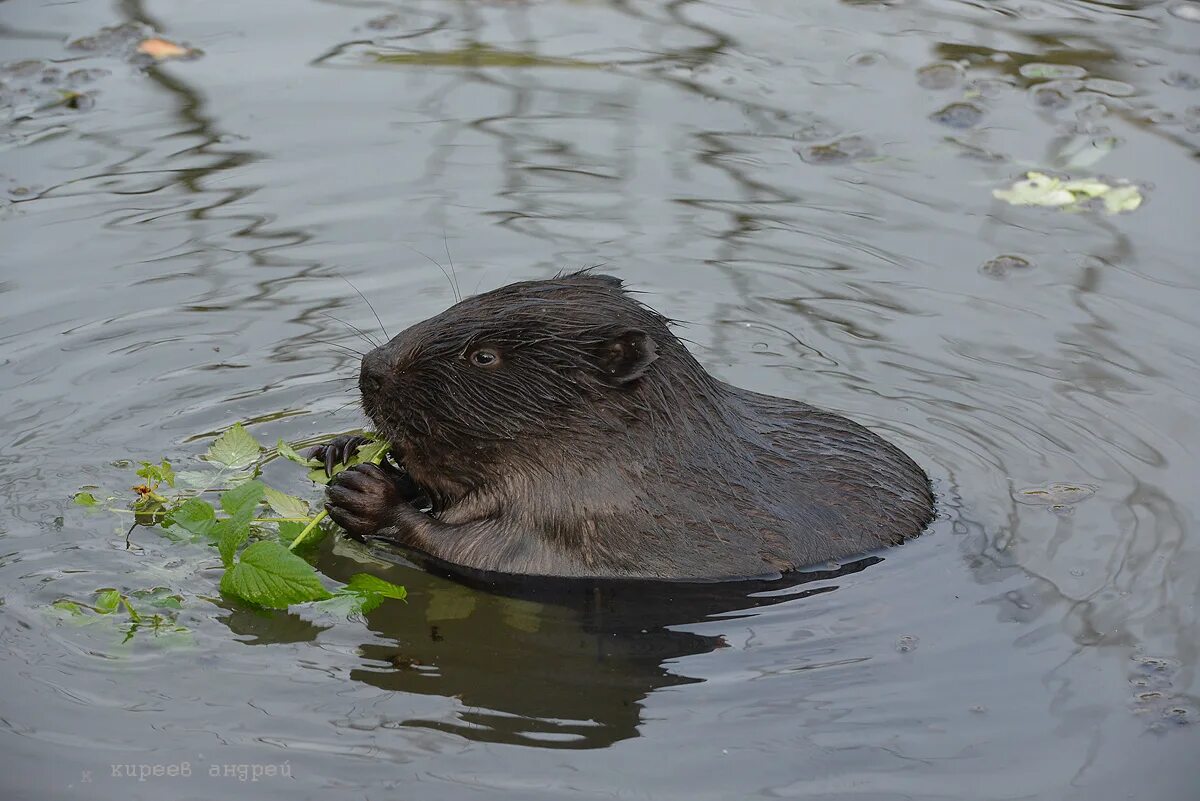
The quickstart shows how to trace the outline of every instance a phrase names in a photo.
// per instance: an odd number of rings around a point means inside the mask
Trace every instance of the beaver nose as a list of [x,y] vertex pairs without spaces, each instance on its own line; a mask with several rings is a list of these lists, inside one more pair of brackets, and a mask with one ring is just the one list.
[[364,394],[377,392],[382,388],[388,367],[388,359],[379,347],[367,353],[363,358],[360,369],[360,377],[359,381],[360,389]]

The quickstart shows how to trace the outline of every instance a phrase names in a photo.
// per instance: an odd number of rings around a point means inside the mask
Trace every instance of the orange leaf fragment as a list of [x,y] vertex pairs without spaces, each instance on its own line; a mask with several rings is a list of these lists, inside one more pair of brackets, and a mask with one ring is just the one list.
[[160,38],[148,38],[139,43],[137,50],[141,53],[148,55],[158,61],[174,58],[183,58],[192,56],[194,51],[170,41]]

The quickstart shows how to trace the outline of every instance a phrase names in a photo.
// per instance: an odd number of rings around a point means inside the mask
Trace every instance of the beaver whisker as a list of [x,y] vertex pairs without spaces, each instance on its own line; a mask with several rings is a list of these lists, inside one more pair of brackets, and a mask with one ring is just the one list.
[[321,339],[314,339],[314,341],[344,350],[351,354],[359,356],[360,358],[364,356],[362,352],[348,346],[333,342]]
[[380,343],[376,340],[369,336],[363,331],[356,326],[341,319],[331,314],[324,312],[320,312],[321,315],[342,324],[358,334],[364,341],[373,348],[379,347]]
[[366,304],[372,313],[380,327],[386,340],[392,339],[388,334],[377,312],[367,297],[348,279],[343,276],[340,276],[359,296]]

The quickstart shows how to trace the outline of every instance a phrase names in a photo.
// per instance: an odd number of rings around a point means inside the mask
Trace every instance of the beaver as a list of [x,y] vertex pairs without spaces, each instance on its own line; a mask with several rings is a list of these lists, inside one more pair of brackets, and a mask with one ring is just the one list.
[[[715,580],[769,576],[894,545],[919,534],[934,516],[929,478],[904,452],[857,423],[807,404],[745,390],[712,378],[672,332],[673,322],[638,300],[613,276],[586,271],[512,284],[463,300],[365,354],[358,381],[364,410],[380,436],[391,444],[390,459],[343,470],[326,489],[328,515],[352,537],[386,540],[442,563],[478,571],[535,576]],[[343,438],[316,450],[330,465],[362,441]]]

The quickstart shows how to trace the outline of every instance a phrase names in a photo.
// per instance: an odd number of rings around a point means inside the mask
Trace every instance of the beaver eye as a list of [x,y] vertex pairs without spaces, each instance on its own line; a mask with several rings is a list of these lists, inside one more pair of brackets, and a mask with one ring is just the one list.
[[493,348],[484,347],[475,350],[470,353],[468,357],[469,361],[474,365],[479,367],[488,368],[496,366],[499,362],[499,353]]

